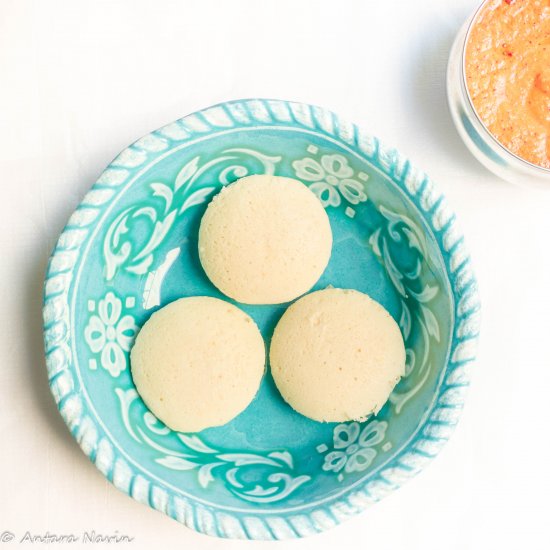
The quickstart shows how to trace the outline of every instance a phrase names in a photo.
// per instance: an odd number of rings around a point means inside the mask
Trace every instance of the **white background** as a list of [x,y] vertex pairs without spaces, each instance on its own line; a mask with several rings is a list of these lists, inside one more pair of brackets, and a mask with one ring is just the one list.
[[[102,477],[71,438],[49,394],[41,341],[41,288],[47,257],[67,218],[98,175],[117,152],[143,134],[195,110],[230,98],[255,97],[290,99],[324,106],[359,124],[411,158],[440,185],[459,218],[476,267],[483,303],[483,327],[478,361],[463,418],[449,444],[425,472],[368,511],[333,530],[308,539],[279,543],[285,549],[355,548],[440,550],[550,548],[548,531],[550,476],[549,414],[550,360],[550,245],[550,194],[511,186],[488,173],[469,155],[452,126],[445,99],[445,66],[453,36],[476,4],[476,0],[354,1],[141,1],[58,1],[0,0],[0,241],[2,256],[0,279],[1,342],[0,347],[0,531],[10,530],[20,539],[28,529],[32,534],[80,534],[85,530],[136,537],[128,548],[268,548],[270,543],[219,540],[200,535],[121,494]],[[21,547],[16,540],[0,547]]]

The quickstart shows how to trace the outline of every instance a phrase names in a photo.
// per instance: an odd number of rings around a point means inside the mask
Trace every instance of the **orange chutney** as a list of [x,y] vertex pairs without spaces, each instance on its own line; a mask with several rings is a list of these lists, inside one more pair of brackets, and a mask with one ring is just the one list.
[[476,112],[491,134],[505,147],[518,156],[532,163],[550,169],[550,0],[493,0],[487,2],[481,9],[472,25],[466,47],[465,64],[466,84]]

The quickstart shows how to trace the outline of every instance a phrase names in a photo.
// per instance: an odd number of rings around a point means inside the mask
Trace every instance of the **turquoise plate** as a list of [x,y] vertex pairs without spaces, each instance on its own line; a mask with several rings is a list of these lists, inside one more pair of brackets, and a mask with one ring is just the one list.
[[[258,99],[228,102],[195,113],[143,137],[120,154],[101,175],[68,222],[50,259],[44,290],[44,333],[50,386],[64,420],[85,453],[118,489],[202,533],[229,538],[274,539],[304,536],[330,528],[382,498],[420,470],[440,450],[458,420],[477,339],[479,306],[475,280],[454,217],[429,179],[396,152],[353,125],[320,108],[296,103]],[[380,413],[366,422],[316,423],[294,412],[279,396],[268,370],[255,401],[231,423],[196,434],[173,433],[148,411],[135,390],[129,370],[129,350],[138,329],[157,308],[182,296],[206,295],[224,298],[204,275],[197,257],[197,228],[208,201],[225,184],[254,173],[295,177],[316,193],[330,217],[334,240],[332,258],[316,289],[331,285],[364,291],[383,304],[399,323],[407,346],[407,372]],[[255,319],[268,345],[275,324],[289,304],[273,306],[240,306]]]

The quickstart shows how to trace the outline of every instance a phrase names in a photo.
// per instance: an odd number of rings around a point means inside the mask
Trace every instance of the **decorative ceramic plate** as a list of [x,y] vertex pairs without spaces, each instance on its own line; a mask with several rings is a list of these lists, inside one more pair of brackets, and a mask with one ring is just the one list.
[[[324,530],[371,505],[419,471],[440,449],[458,420],[478,331],[478,296],[469,260],[452,214],[426,175],[362,130],[317,107],[281,101],[249,100],[229,102],[195,113],[143,137],[120,154],[103,173],[67,223],[51,258],[45,283],[44,330],[50,386],[64,420],[86,454],[116,487],[138,500],[205,534],[234,538],[275,539],[303,536]],[[247,409],[227,425],[192,434],[175,433],[156,420],[136,393],[129,370],[129,350],[139,328],[158,307],[184,296],[207,295],[225,299],[203,273],[197,255],[197,229],[207,203],[222,186],[254,172],[298,178],[318,196],[330,218],[334,239],[331,261],[315,289],[333,286],[362,290],[383,304],[399,323],[408,349],[406,373],[380,414],[364,422],[316,423],[294,412],[278,394],[268,369],[257,396]],[[242,306],[257,322],[268,346],[275,323],[288,305]]]

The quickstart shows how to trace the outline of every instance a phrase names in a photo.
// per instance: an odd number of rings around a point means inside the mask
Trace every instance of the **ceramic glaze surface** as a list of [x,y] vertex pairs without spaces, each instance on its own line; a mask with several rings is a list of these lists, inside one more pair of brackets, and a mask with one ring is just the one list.
[[[248,100],[223,103],[182,119],[144,137],[122,152],[106,169],[70,219],[51,257],[45,283],[44,332],[50,385],[62,415],[83,450],[110,481],[131,496],[205,534],[233,538],[276,539],[302,536],[325,530],[375,502],[420,470],[442,447],[458,418],[468,380],[468,365],[474,357],[479,308],[476,285],[454,217],[425,174],[360,129],[315,106],[272,100]],[[136,393],[129,370],[129,351],[140,326],[161,306],[183,296],[204,295],[227,299],[209,281],[199,264],[197,246],[198,227],[208,201],[223,186],[249,174],[274,174],[299,179],[318,195],[329,216],[334,238],[331,261],[313,290],[333,286],[361,290],[383,304],[401,327],[407,351],[407,372],[378,416],[361,423],[316,423],[294,412],[278,394],[268,369],[254,402],[229,424],[194,434],[174,433],[154,418]],[[238,305],[256,321],[268,346],[275,324],[288,306]]]

